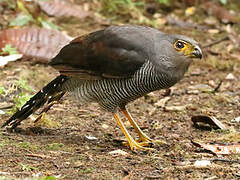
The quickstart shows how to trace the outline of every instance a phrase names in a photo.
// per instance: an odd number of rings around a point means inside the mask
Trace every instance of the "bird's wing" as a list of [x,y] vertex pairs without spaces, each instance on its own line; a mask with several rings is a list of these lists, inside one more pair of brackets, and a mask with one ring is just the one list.
[[125,78],[131,76],[149,59],[149,55],[153,50],[153,39],[156,33],[161,33],[160,31],[147,27],[126,25],[124,26],[112,26],[105,29],[97,31],[81,37],[75,39],[69,44],[64,47],[60,52],[49,64],[58,70],[62,74],[72,76],[76,76],[83,79],[112,78]]

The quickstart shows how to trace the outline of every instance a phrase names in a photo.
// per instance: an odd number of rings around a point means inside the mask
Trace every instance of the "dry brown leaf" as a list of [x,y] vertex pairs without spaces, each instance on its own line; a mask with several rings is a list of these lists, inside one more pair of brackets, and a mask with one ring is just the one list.
[[167,102],[168,101],[172,98],[169,97],[165,97],[161,99],[153,105],[157,106],[155,107],[163,107],[161,108],[165,107],[165,106]]
[[109,154],[115,156],[129,156],[129,153],[126,152],[120,149],[116,150],[115,150],[108,153]]
[[183,111],[186,109],[186,105],[182,106],[168,106],[164,107],[164,110],[168,112],[172,112]]
[[231,53],[230,55],[229,53],[230,58],[236,59],[236,60],[240,61],[240,53]]
[[104,129],[108,129],[109,127],[110,126],[106,124],[102,124],[102,128]]
[[215,128],[225,130],[227,130],[227,128],[218,120],[213,116],[206,116],[200,115],[198,116],[193,116],[191,119],[195,126],[199,126],[198,124],[199,122],[207,124],[212,125],[214,129]]
[[240,152],[240,144],[234,144],[228,145],[230,144],[225,145],[215,144],[207,144],[194,141],[192,141],[193,144],[199,147],[201,147],[214,153],[215,154],[219,155],[222,154],[220,155],[233,154],[239,154]]
[[18,50],[19,52],[28,57],[34,57],[38,58],[42,61],[40,62],[46,63],[58,53],[62,47],[70,42],[72,38],[69,37],[65,35],[58,31],[48,29],[34,28],[25,28],[21,29],[10,29],[4,30],[0,32],[0,49],[4,47],[8,44],[10,44]]
[[84,166],[84,163],[82,161],[78,160],[79,161],[75,161],[73,164],[73,167],[76,168],[78,168]]
[[206,84],[196,84],[198,85],[189,86],[188,89],[188,93],[192,91],[196,91],[196,90],[200,92],[206,93],[210,93],[214,91],[214,89],[208,85]]
[[44,1],[36,0],[36,1],[40,6],[41,9],[46,13],[51,16],[57,16],[55,17],[65,16],[72,16],[77,17],[82,19],[88,17],[86,16],[90,16],[90,12],[84,10],[84,8],[80,6],[74,4],[67,0],[52,0]]

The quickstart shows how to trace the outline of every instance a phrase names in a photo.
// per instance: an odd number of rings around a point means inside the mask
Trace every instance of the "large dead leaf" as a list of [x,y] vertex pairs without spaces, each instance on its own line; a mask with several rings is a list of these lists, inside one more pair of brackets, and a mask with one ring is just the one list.
[[194,126],[199,128],[200,127],[202,126],[198,124],[199,122],[202,123],[210,125],[210,127],[217,129],[227,130],[228,128],[215,117],[213,116],[197,115],[199,116],[193,116],[191,119],[194,124]]
[[83,7],[76,5],[67,0],[50,0],[46,1],[36,0],[36,1],[40,6],[41,9],[46,13],[51,16],[57,16],[55,17],[66,16],[72,16],[80,18],[84,18],[90,15],[91,14],[87,11],[85,11]]
[[33,28],[26,28],[22,29],[10,29],[4,30],[0,32],[0,50],[8,44],[10,44],[14,47],[22,54],[28,57],[35,57],[39,60],[44,63],[46,63],[58,53],[62,47],[70,42],[72,38],[69,37],[57,31],[47,29]]
[[219,155],[222,154],[222,155],[227,154],[239,154],[240,152],[240,144],[225,144],[227,145],[223,144],[207,144],[194,141],[191,142],[196,146],[201,147],[214,153],[215,154]]

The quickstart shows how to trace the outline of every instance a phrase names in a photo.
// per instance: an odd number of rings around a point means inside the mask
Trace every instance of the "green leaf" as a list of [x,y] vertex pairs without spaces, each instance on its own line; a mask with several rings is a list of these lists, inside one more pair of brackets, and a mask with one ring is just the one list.
[[28,95],[25,93],[21,93],[19,94],[15,97],[14,98],[15,107],[18,109],[19,109],[33,96]]
[[32,17],[28,15],[25,15],[21,14],[19,15],[15,18],[15,19],[10,22],[10,26],[22,26],[30,24],[28,23],[32,21],[33,21]]
[[20,92],[17,96],[16,95],[13,99],[15,106],[6,113],[10,115],[12,114],[22,107],[33,95],[29,95],[29,92],[33,92],[34,90],[28,85],[26,80],[22,79],[19,80],[15,82],[15,83],[17,87],[21,90],[21,94]]
[[6,54],[6,53],[10,55],[15,54],[19,54],[19,53],[15,47],[11,47],[13,46],[11,44],[7,44],[3,49],[2,47],[2,53],[1,51],[0,56],[2,54]]
[[34,91],[34,89],[28,85],[26,80],[22,79],[21,79],[17,81],[16,82],[16,83],[18,87],[27,91],[31,91],[30,92]]
[[46,177],[41,177],[36,180],[56,180],[58,178],[51,176],[44,176]]
[[0,86],[0,95],[5,93],[5,91],[6,91],[4,87]]
[[6,176],[0,176],[0,180],[14,180],[15,179],[16,180],[16,178],[14,178]]
[[159,3],[162,4],[169,5],[170,1],[171,0],[155,0]]
[[21,163],[20,163],[22,169],[23,171],[27,170],[25,171],[31,171],[39,169],[38,168],[30,166],[31,165],[25,165]]
[[25,7],[22,1],[18,0],[17,3],[18,8],[27,15],[32,17],[32,16],[29,12]]

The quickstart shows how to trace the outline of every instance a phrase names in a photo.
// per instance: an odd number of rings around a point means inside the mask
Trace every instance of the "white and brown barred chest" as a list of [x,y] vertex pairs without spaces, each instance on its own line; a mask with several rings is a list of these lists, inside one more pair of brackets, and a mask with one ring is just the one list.
[[142,67],[142,68],[137,71],[131,78],[121,79],[113,79],[91,80],[80,80],[75,78],[71,78],[64,83],[62,87],[64,91],[70,91],[77,99],[81,104],[88,102],[98,102],[101,107],[106,110],[111,112],[115,112],[119,106],[124,106],[128,103],[150,92],[161,89],[167,88],[175,84],[177,81],[176,79],[171,77],[170,75],[157,73],[151,63],[147,61]]

